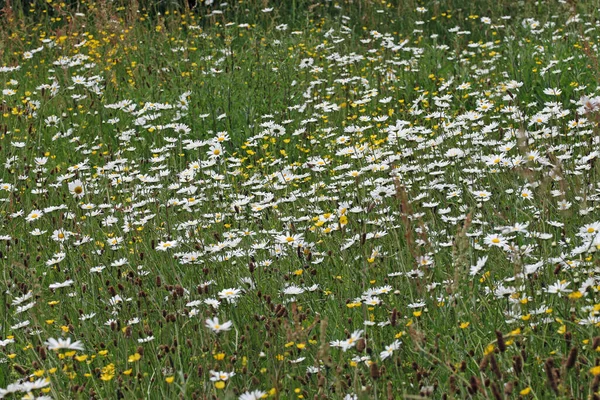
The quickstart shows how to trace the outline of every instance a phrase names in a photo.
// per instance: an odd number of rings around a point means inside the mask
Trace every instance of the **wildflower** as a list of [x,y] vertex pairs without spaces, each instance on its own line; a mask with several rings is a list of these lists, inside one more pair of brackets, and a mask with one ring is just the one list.
[[218,142],[211,145],[207,153],[212,160],[221,156],[223,152],[223,148],[219,142]]
[[26,218],[25,218],[27,222],[32,222],[40,218],[44,215],[44,212],[40,210],[34,210],[30,212]]
[[474,191],[473,194],[477,200],[482,201],[484,202],[489,200],[491,197],[491,192],[484,190]]
[[291,235],[288,231],[286,234],[282,235],[277,235],[275,238],[279,243],[288,244],[292,246],[295,245],[300,245],[303,241],[303,235],[301,234],[297,234]]
[[476,265],[470,267],[470,275],[473,276],[477,275],[485,265],[487,261],[488,257],[489,256],[483,256],[485,257],[480,257],[477,262]]
[[296,295],[304,293],[305,290],[303,288],[293,285],[291,285],[287,287],[281,292],[285,295]]
[[600,234],[600,222],[593,222],[595,223],[588,224],[584,226],[579,229],[579,234],[582,236],[596,236],[599,232]]
[[533,195],[532,191],[528,188],[523,188],[525,189],[521,190],[520,197],[528,200],[532,200],[533,199]]
[[553,284],[549,286],[546,290],[547,293],[558,294],[559,298],[560,296],[561,298],[563,293],[569,293],[573,291],[569,289],[566,288],[570,285],[570,282],[566,281],[558,281]]
[[210,328],[213,332],[218,333],[222,331],[226,331],[230,330],[232,326],[232,322],[230,321],[220,323],[218,318],[216,317],[211,320],[212,319],[207,319],[205,322],[206,327]]
[[215,139],[219,142],[222,142],[230,140],[230,137],[227,132],[219,132],[217,138]]
[[48,347],[49,350],[57,351],[61,349],[73,350],[77,350],[84,351],[83,343],[80,341],[71,342],[71,338],[67,338],[66,340],[60,339],[62,338],[57,339],[49,338],[45,343]]
[[170,241],[163,241],[159,242],[155,249],[159,251],[165,251],[171,248],[174,248],[178,246],[178,241],[176,240],[172,240]]
[[48,157],[38,157],[34,158],[34,161],[37,166],[42,166],[46,164],[48,160]]
[[447,150],[445,154],[446,157],[449,158],[462,158],[464,155],[464,151],[458,148],[452,148],[448,150]]
[[402,341],[396,340],[393,343],[385,347],[385,350],[380,353],[380,356],[381,360],[384,360],[392,355],[394,351],[399,349]]
[[8,183],[0,183],[0,189],[2,190],[9,191],[9,192],[13,190],[14,186],[12,184]]
[[36,228],[29,233],[33,236],[40,236],[47,232],[48,231],[42,230],[38,229],[40,228]]
[[226,300],[230,303],[234,303],[241,295],[241,289],[233,288],[228,288],[230,289],[225,289],[219,292],[218,294],[219,298]]
[[116,250],[123,241],[124,239],[121,237],[114,237],[107,239],[108,246],[111,246],[112,249]]
[[505,239],[502,235],[496,234],[490,234],[484,238],[484,243],[488,245],[489,246],[502,247],[502,248],[506,246],[508,242],[506,238]]
[[72,280],[68,280],[61,283],[54,283],[49,285],[49,288],[54,290],[55,289],[72,286],[71,285],[75,282]]
[[69,191],[74,197],[78,198],[82,198],[84,195],[84,191],[83,184],[79,179],[75,181],[68,184],[69,190]]
[[212,298],[208,298],[204,300],[204,304],[208,305],[215,309],[218,309],[220,305],[220,302],[216,299]]
[[301,60],[300,65],[299,64],[300,69],[303,69],[311,67],[314,63],[314,59],[312,58],[305,58]]
[[586,96],[582,96],[580,99],[579,104],[581,104],[583,109],[581,113],[582,114],[593,112],[599,109],[600,107],[600,97],[590,98]]
[[559,210],[564,211],[569,209],[572,205],[572,203],[567,201],[568,200],[563,199],[558,202],[558,206]]
[[330,346],[335,347],[339,347],[345,352],[349,349],[355,346],[357,342],[361,339],[361,337],[364,332],[363,330],[355,330],[348,339],[342,341],[338,340],[330,342]]
[[48,117],[47,117],[44,122],[47,124],[45,125],[49,127],[52,126],[56,126],[59,124],[60,120],[57,116],[53,115]]
[[557,88],[547,88],[543,90],[543,92],[544,94],[552,96],[559,96],[562,92],[562,90]]
[[115,364],[110,363],[101,369],[101,374],[100,379],[104,381],[109,381],[113,379],[115,375],[116,369],[114,365]]
[[527,387],[523,389],[518,393],[522,396],[525,396],[529,394],[531,392],[531,388],[529,387]]
[[239,400],[258,400],[260,399],[268,393],[260,390],[255,390],[251,392],[249,391],[248,391],[240,395]]
[[226,381],[232,377],[235,376],[235,372],[231,372],[217,371],[210,370],[209,372],[210,376],[210,380],[214,382],[219,381]]

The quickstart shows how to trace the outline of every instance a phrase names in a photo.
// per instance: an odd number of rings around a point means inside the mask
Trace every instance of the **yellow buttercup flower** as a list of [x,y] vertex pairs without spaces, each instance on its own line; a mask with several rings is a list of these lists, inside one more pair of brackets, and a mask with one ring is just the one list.
[[221,381],[217,381],[216,383],[215,381],[215,387],[218,389],[222,389],[226,386],[225,382]]

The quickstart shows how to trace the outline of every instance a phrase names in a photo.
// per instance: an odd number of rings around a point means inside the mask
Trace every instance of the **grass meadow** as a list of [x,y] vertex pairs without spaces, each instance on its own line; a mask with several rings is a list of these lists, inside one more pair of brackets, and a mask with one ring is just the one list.
[[191,2],[103,0],[3,0],[0,19],[0,398],[11,399],[600,399],[600,181],[599,4],[595,1],[536,1],[240,0]]

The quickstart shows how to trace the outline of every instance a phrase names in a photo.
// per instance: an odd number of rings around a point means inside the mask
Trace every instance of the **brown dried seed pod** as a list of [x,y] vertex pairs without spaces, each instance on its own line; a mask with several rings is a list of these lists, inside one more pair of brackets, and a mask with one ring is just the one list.
[[548,358],[545,363],[544,365],[549,385],[556,394],[558,394],[558,384],[556,380],[556,377],[554,373],[554,362],[552,358]]
[[493,353],[490,356],[490,362],[491,368],[494,373],[497,377],[499,379],[503,378],[502,377],[502,374],[496,359]]
[[479,370],[483,372],[487,368],[489,361],[489,355],[485,355],[479,364]]
[[521,357],[518,355],[517,355],[513,357],[513,369],[516,375],[519,376],[522,372],[523,365],[523,361]]
[[494,397],[495,400],[503,400],[503,396],[501,392],[497,383],[496,382],[492,382],[491,385],[492,393]]
[[511,395],[514,389],[514,384],[512,381],[507,383],[504,386],[504,393],[508,395]]
[[577,358],[578,352],[577,347],[572,347],[569,353],[566,363],[566,367],[567,369],[571,369],[575,364],[577,360]]
[[498,348],[501,352],[505,352],[506,350],[506,344],[504,340],[503,335],[500,331],[496,330],[495,332],[497,339]]
[[362,337],[361,339],[357,341],[356,346],[356,350],[360,353],[361,353],[365,350],[366,344],[364,339]]
[[373,361],[370,365],[370,377],[376,380],[380,377],[380,372],[376,363],[374,362]]

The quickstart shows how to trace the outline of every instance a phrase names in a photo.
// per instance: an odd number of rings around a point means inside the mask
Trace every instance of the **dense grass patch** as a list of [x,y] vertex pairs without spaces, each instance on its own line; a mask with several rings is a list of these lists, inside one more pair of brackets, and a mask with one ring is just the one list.
[[574,2],[391,2],[381,1],[189,2],[60,1],[4,2],[0,32],[0,247],[2,306],[0,318],[0,398],[219,398],[343,399],[448,398],[598,398],[600,379],[600,259],[599,72],[597,8]]

